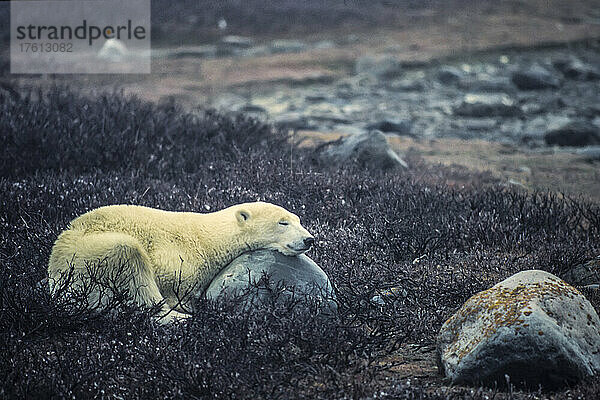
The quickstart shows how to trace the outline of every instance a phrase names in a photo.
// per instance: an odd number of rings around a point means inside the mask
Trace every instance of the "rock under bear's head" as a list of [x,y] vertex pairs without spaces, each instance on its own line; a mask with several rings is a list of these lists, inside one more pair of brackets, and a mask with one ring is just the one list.
[[301,254],[307,251],[314,243],[314,237],[302,226],[298,217],[281,207],[269,203],[261,202],[254,203],[245,203],[234,207],[238,225],[246,237],[252,238],[253,247],[276,250],[286,255],[292,256]]

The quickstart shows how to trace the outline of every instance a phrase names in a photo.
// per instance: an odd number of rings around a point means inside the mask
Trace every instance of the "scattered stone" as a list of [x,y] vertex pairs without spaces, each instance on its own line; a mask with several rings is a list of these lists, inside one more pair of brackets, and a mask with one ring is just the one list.
[[556,129],[548,131],[545,135],[545,141],[548,145],[569,146],[579,147],[593,145],[600,145],[600,130],[598,127],[587,121],[573,121]]
[[337,46],[336,45],[333,41],[327,40],[321,40],[323,41],[319,41],[314,44],[314,48],[318,50],[321,50],[334,48]]
[[291,53],[304,51],[308,47],[306,43],[295,40],[279,39],[277,40],[273,40],[270,45],[271,52],[275,54],[284,53]]
[[600,161],[600,146],[589,146],[582,149],[577,150],[576,154],[577,154],[584,157],[583,158],[587,161],[593,162],[596,161]]
[[518,167],[518,171],[530,176],[532,175],[532,171],[530,167],[522,165]]
[[417,92],[424,91],[425,87],[424,83],[420,80],[416,79],[404,79],[398,80],[393,82],[388,86],[390,90],[394,91],[409,92]]
[[255,44],[253,39],[248,37],[231,35],[229,35],[222,38],[220,44],[231,48],[242,49],[247,49],[251,47]]
[[408,120],[402,120],[387,119],[368,125],[366,129],[373,130],[378,130],[385,133],[394,133],[400,135],[412,135],[412,122]]
[[546,110],[544,105],[537,103],[527,103],[522,105],[521,106],[521,110],[522,110],[524,114],[533,116],[536,115],[542,115],[550,111]]
[[568,57],[555,60],[553,63],[554,67],[561,71],[566,78],[585,81],[588,80],[593,80],[600,79],[600,71],[591,65],[583,63],[581,60],[575,57]]
[[551,113],[555,113],[559,112],[564,109],[566,105],[563,99],[559,95],[552,95],[544,96],[539,98],[529,99],[530,100],[521,106],[522,111],[526,114],[535,114],[539,115]]
[[560,85],[560,81],[552,72],[538,64],[535,64],[527,69],[514,72],[512,75],[512,81],[520,90],[533,90],[551,88],[558,88]]
[[505,96],[487,95],[478,95],[468,94],[459,106],[454,107],[453,111],[454,115],[466,117],[473,117],[477,118],[488,117],[517,117],[522,114],[521,110],[518,106],[514,105],[512,100]]
[[[176,59],[185,58],[214,58],[217,54],[217,46],[213,45],[203,45],[199,46],[190,46],[178,48],[170,51],[166,54],[167,57]],[[161,50],[159,49],[153,49],[153,54]]]
[[457,84],[463,79],[464,75],[462,70],[452,66],[442,66],[439,70],[437,74],[437,79],[442,83],[448,85],[453,84]]
[[221,296],[243,296],[244,301],[243,305],[259,306],[263,304],[267,304],[277,296],[276,300],[306,299],[319,302],[323,307],[325,312],[331,313],[337,311],[336,299],[332,284],[323,270],[312,260],[304,254],[297,256],[287,256],[277,251],[269,250],[258,250],[245,253],[235,259],[216,276],[204,293],[207,298],[215,299]]
[[308,115],[308,118],[317,121],[328,122],[336,124],[350,124],[353,122],[337,111],[327,112],[320,114],[312,114]]
[[123,60],[128,54],[127,48],[123,42],[119,40],[115,39],[108,39],[104,44],[97,54],[98,58],[109,61],[114,62],[118,62]]
[[365,133],[364,128],[359,127],[355,125],[336,124],[332,124],[331,127],[330,131],[333,132],[343,132],[346,134],[355,135],[359,135]]
[[238,109],[238,111],[246,113],[254,113],[267,114],[267,111],[262,107],[257,105],[251,104],[246,104]]
[[343,163],[351,161],[357,161],[361,166],[383,169],[388,169],[400,167],[408,168],[406,162],[399,157],[391,148],[384,134],[381,131],[375,130],[360,134],[347,136],[335,142],[329,144],[321,154],[321,158],[327,161],[338,163]]
[[344,44],[352,44],[357,43],[360,39],[360,37],[356,34],[350,34],[346,36],[342,42]]
[[350,124],[352,121],[349,120],[347,115],[341,112],[339,108],[335,105],[330,103],[322,102],[307,105],[304,111],[307,117],[316,121],[321,121],[330,122],[338,124]]
[[329,99],[328,98],[326,95],[320,94],[314,94],[310,95],[307,95],[305,98],[306,101],[310,103],[314,103],[323,102]]
[[381,57],[369,56],[363,56],[358,59],[355,66],[355,70],[356,74],[361,74],[372,75],[380,79],[392,79],[401,76],[403,72],[403,69],[400,62],[396,59],[388,56]]
[[260,106],[252,104],[245,104],[237,109],[236,112],[243,113],[248,116],[255,118],[262,121],[266,121],[269,115],[266,109]]
[[340,88],[336,90],[336,96],[341,99],[348,100],[358,97],[357,96],[356,92],[350,89],[344,88]]
[[535,388],[539,385],[549,389],[557,388],[600,373],[600,321],[594,308],[584,296],[574,288],[550,273],[539,270],[530,270],[518,273],[494,286],[471,297],[460,310],[444,323],[438,337],[438,353],[441,371],[455,384],[483,384],[491,386],[505,383],[505,375],[509,375],[511,384]]
[[394,303],[398,298],[404,298],[408,297],[408,291],[401,286],[396,286],[398,287],[393,287],[379,291],[379,293],[371,298],[371,302],[383,306],[390,303]]
[[469,131],[479,131],[477,132],[485,131],[489,131],[497,129],[498,125],[496,120],[492,118],[479,118],[475,119],[464,119],[453,121],[451,122],[451,126],[456,129],[461,129]]
[[285,129],[292,130],[317,130],[319,129],[318,125],[309,120],[308,118],[300,116],[298,117],[291,117],[286,115],[282,115],[284,116],[277,117],[273,122],[277,125]]
[[[600,284],[600,255],[599,257],[575,266],[564,274],[563,279],[567,282],[575,286],[581,286],[596,285]],[[599,151],[598,155],[600,155]]]
[[527,189],[527,186],[522,182],[518,181],[514,179],[508,179],[506,186],[515,186],[522,189]]
[[266,55],[270,54],[271,50],[268,46],[258,45],[260,46],[254,46],[247,49],[239,49],[241,50],[235,52],[236,55],[244,56],[245,57],[257,57]]
[[236,112],[248,104],[248,100],[241,96],[228,93],[230,94],[224,94],[218,97],[213,103],[213,107],[219,110],[227,112]]
[[223,37],[217,46],[216,53],[217,56],[227,56],[240,54],[254,46],[254,42],[251,38],[240,36],[229,35],[224,37]]
[[463,80],[459,83],[461,88],[472,92],[509,92],[514,91],[514,87],[512,83],[509,78],[505,77],[488,77],[484,78],[480,78],[471,80]]
[[[547,146],[545,139],[547,133],[561,128],[572,120],[600,120],[600,106],[595,105],[600,80],[585,82],[566,80],[560,90],[525,92],[518,90],[511,80],[512,71],[525,70],[530,65],[526,58],[536,54],[512,55],[507,66],[483,60],[471,63],[463,67],[459,64],[442,66],[410,67],[404,61],[400,64],[392,55],[368,56],[356,61],[357,75],[340,77],[338,73],[324,70],[308,70],[300,72],[270,74],[256,78],[271,86],[260,95],[268,99],[268,103],[256,102],[255,94],[225,109],[232,110],[238,109],[249,103],[262,106],[273,120],[282,119],[293,128],[350,133],[351,129],[356,130],[375,129],[392,133],[398,129],[374,124],[386,119],[405,118],[414,119],[412,132],[418,132],[418,137],[458,137],[467,139],[500,140],[524,143],[531,147]],[[457,85],[444,86],[436,80],[437,73],[446,71],[446,66],[456,76],[462,76]],[[400,78],[384,79],[377,77],[377,63],[391,67],[392,75],[401,74]],[[558,78],[563,79],[561,72],[545,64],[541,54],[537,61]],[[590,52],[582,52],[581,60],[594,60],[595,55]],[[194,91],[192,86],[186,93],[193,99]],[[213,106],[215,97],[205,101]],[[235,93],[247,93],[245,88]],[[314,43],[307,43],[310,48],[314,48]],[[557,54],[568,54],[562,50]]]
[[536,138],[543,141],[547,131],[558,129],[567,124],[572,120],[569,117],[561,115],[546,114],[538,116],[525,120],[521,132],[525,135]]
[[301,86],[305,86],[319,84],[331,84],[334,80],[334,76],[330,73],[326,72],[314,71],[316,72],[306,73],[299,77],[282,79],[278,80],[278,83],[288,84],[296,87]]
[[600,118],[600,104],[596,105],[597,104],[591,104],[593,105],[588,105],[583,107],[578,113],[582,116],[581,117],[593,119],[596,118]]

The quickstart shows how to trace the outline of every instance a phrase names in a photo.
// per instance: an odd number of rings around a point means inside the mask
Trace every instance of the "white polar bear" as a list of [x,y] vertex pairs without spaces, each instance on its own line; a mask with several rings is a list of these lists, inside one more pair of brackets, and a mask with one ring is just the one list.
[[302,254],[309,249],[314,242],[313,236],[302,226],[297,216],[278,206],[262,202],[236,205],[214,213],[172,212],[132,205],[115,205],[98,208],[74,219],[54,244],[49,262],[48,271],[51,288],[55,293],[58,288],[67,292],[84,291],[91,286],[90,282],[104,283],[86,294],[90,306],[103,307],[112,297],[106,293],[106,286],[123,291],[140,306],[151,306],[162,303],[164,313],[159,322],[166,323],[189,316],[184,314],[186,301],[180,297],[182,293],[190,294],[203,293],[217,273],[234,259],[245,252],[260,249],[273,249],[290,256]]

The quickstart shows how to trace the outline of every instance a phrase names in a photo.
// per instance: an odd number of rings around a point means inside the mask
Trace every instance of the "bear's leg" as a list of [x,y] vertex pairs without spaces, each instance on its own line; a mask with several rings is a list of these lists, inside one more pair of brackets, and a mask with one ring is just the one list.
[[167,323],[186,318],[188,315],[170,309],[160,292],[153,273],[148,255],[136,239],[127,234],[110,232],[88,234],[72,231],[65,231],[57,241],[51,255],[49,271],[50,278],[64,278],[66,271],[72,271],[73,283],[81,288],[87,283],[92,289],[88,295],[90,305],[98,307],[106,306],[115,294],[122,293],[141,306],[151,306],[162,303],[163,306],[159,323]]

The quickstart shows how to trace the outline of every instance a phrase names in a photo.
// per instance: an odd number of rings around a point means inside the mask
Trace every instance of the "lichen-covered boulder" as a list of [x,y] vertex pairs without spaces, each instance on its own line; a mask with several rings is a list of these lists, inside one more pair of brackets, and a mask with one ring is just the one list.
[[258,250],[245,253],[235,259],[229,264],[213,279],[205,293],[207,298],[215,299],[222,295],[235,296],[241,296],[245,305],[259,306],[263,303],[270,303],[273,299],[286,301],[291,299],[304,300],[322,305],[323,310],[330,314],[334,314],[338,309],[332,284],[323,270],[312,260],[304,254],[297,256],[286,256],[279,252],[270,250]]
[[596,312],[587,299],[577,290],[552,274],[539,270],[530,270],[518,273],[490,288],[471,297],[458,312],[444,323],[438,337],[438,350],[440,369],[452,383],[503,385],[508,374],[511,383],[535,388],[540,385],[550,389],[597,374],[600,369],[600,321]]

